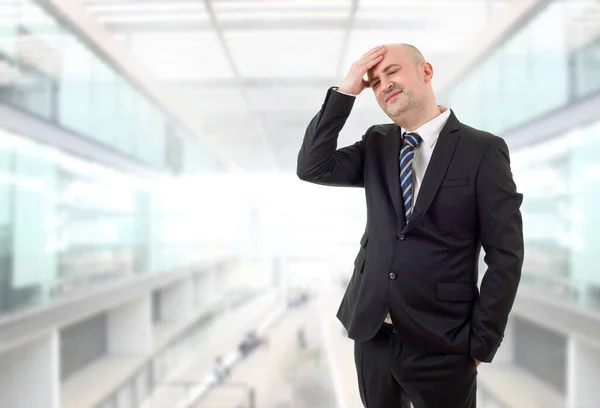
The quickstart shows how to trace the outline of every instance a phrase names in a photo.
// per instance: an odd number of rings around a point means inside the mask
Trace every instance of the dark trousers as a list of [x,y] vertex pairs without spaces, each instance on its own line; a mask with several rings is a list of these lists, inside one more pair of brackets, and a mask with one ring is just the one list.
[[368,408],[410,408],[411,401],[414,408],[476,408],[477,367],[471,356],[460,354],[433,354],[421,351],[402,342],[391,325],[384,324],[375,337],[367,342],[355,342],[355,362],[357,370],[360,395],[364,406]]

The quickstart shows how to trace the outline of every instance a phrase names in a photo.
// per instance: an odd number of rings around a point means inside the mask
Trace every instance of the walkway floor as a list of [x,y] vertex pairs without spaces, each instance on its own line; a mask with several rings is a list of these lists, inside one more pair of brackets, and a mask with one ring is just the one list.
[[[181,365],[175,372],[171,373],[165,381],[167,383],[197,383],[202,381],[210,371],[216,355],[224,356],[235,348],[247,331],[257,327],[276,309],[282,305],[281,299],[269,296],[254,300],[240,308],[228,311],[218,318],[211,322],[209,327],[206,327],[196,341],[197,348],[191,350],[187,350]],[[176,401],[180,400],[185,394],[185,388],[181,386],[174,386],[166,384],[159,384],[151,396],[139,408],[172,408],[176,406]]]
[[[281,321],[268,332],[268,345],[257,349],[233,368],[230,376],[223,385],[212,390],[197,404],[195,408],[245,408],[249,407],[246,389],[253,389],[255,393],[255,408],[333,408],[338,407],[328,359],[325,350],[321,319],[323,313],[319,300],[311,300],[306,304],[289,310]],[[306,337],[306,348],[300,348],[297,335],[300,328],[304,330]],[[237,388],[233,384],[243,384],[245,388]]]

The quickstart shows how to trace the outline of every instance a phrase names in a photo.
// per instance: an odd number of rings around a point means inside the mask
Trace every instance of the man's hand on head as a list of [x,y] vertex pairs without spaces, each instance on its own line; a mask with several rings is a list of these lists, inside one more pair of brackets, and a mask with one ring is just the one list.
[[366,88],[370,87],[369,82],[364,79],[367,71],[382,61],[387,49],[382,45],[373,48],[366,53],[358,60],[353,63],[346,77],[338,89],[341,92],[352,95],[358,95]]

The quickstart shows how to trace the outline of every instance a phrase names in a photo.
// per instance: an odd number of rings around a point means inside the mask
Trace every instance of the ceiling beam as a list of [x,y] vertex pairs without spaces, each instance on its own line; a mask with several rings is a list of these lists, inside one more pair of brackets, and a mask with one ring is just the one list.
[[[251,19],[247,20],[223,21],[218,23],[220,31],[267,30],[306,30],[313,29],[318,30],[345,31],[348,38],[350,32],[348,19],[300,19],[272,21],[267,21],[259,19]],[[111,31],[124,33],[141,32],[163,33],[198,32],[210,32],[214,31],[213,21],[161,21],[139,22],[106,22],[102,23]],[[351,28],[363,30],[393,31],[417,29],[422,30],[424,26],[432,22],[419,19],[399,19],[391,20],[369,19],[362,19],[357,22],[354,16]],[[348,40],[346,40],[346,48]]]
[[355,23],[357,11],[359,6],[359,0],[352,0],[350,16],[348,20],[347,26],[345,32],[341,49],[340,55],[335,73],[335,77],[334,79],[335,81],[344,68],[345,61],[348,53],[350,36]]
[[282,87],[287,87],[291,88],[296,87],[304,88],[311,87],[322,89],[327,88],[333,85],[331,77],[317,77],[313,78],[305,77],[289,78],[291,77],[282,78],[270,77],[268,78],[244,78],[237,81],[230,79],[209,78],[183,81],[164,81],[169,85],[192,87],[207,89],[213,89],[232,88],[240,86],[249,89],[257,88],[258,89],[264,89]]
[[[242,77],[236,64],[231,51],[224,36],[222,28],[216,16],[213,6],[213,0],[204,0],[206,8],[224,54],[231,68],[235,82],[241,91],[242,97],[249,113],[252,111],[252,107],[245,89],[242,85]],[[277,159],[268,142],[266,133],[263,122],[259,118],[258,122],[260,127],[260,140],[272,160],[275,170],[278,170],[279,166]]]
[[[109,16],[130,15],[136,13],[140,13],[146,15],[155,15],[167,12],[176,13],[180,11],[176,6],[166,7],[172,2],[163,0],[150,3],[93,3],[95,4],[85,3],[91,13],[100,16]],[[248,8],[226,9],[212,8],[219,19],[237,15],[274,14],[280,15],[284,14],[293,15],[297,13],[313,13],[318,16],[319,13],[330,13],[348,14],[351,8],[347,7],[332,6],[326,7],[282,7],[272,3],[264,4],[259,7]],[[202,4],[196,1],[188,1],[190,7],[184,7],[185,10],[191,9],[195,11],[206,11]],[[148,7],[149,4],[153,6]]]
[[[215,29],[214,30],[217,35],[219,42],[221,46],[232,71],[236,81],[240,81],[241,77],[231,51],[228,46],[223,33],[223,29],[221,25],[216,17],[212,4],[212,0],[204,0],[207,11],[210,18],[210,22],[209,26],[211,30]],[[194,23],[198,26],[198,21]]]

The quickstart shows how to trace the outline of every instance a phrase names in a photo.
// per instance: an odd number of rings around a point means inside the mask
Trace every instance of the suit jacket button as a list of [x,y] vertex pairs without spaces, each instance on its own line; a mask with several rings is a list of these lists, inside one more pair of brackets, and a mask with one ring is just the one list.
[[405,235],[403,234],[401,235],[399,235],[399,239],[403,241],[405,239]]
[[396,278],[396,274],[392,272],[390,274],[389,272],[389,277],[391,280],[395,280]]

